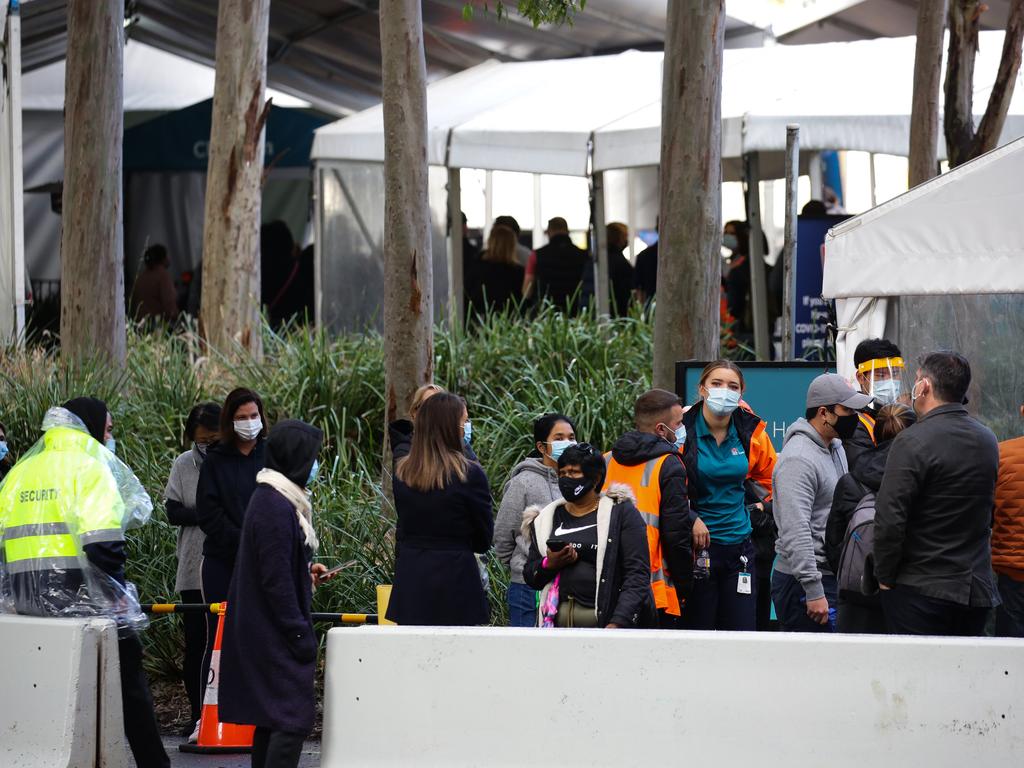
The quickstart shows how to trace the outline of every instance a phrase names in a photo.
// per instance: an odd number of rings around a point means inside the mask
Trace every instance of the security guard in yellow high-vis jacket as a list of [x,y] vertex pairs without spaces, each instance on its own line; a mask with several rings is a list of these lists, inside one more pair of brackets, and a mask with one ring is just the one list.
[[137,764],[159,768],[171,765],[162,744],[147,680],[142,668],[142,646],[134,629],[124,619],[125,596],[130,594],[124,573],[126,505],[106,452],[115,448],[111,433],[112,423],[106,404],[93,398],[77,398],[48,413],[41,442],[11,470],[0,489],[0,599],[19,613],[40,616],[108,616],[118,620],[120,671],[126,735]]

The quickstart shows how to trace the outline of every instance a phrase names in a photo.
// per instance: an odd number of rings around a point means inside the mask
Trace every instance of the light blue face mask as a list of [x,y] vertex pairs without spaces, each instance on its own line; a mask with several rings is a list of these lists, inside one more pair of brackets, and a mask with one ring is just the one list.
[[472,425],[470,421],[466,421],[463,427],[463,441],[465,446],[469,446],[471,444],[473,431],[472,430]]
[[319,470],[319,464],[317,459],[315,459],[310,471],[310,473],[306,485],[308,487],[312,485],[316,480],[318,476]]
[[681,424],[675,431],[675,443],[676,448],[681,450],[685,443],[687,434],[685,425]]
[[112,454],[116,454],[116,440],[112,437],[106,440],[104,444],[108,451],[110,451]]
[[9,453],[9,447],[6,441],[0,441],[0,461],[2,461],[6,458]]
[[708,388],[708,395],[705,401],[712,413],[719,416],[723,416],[728,415],[735,411],[739,404],[741,396],[739,391],[723,387]]
[[568,447],[578,444],[575,440],[556,440],[550,442],[551,449],[550,452],[550,456],[552,460],[557,461]]
[[888,405],[896,402],[901,393],[901,382],[897,379],[888,379],[875,382],[872,387],[871,396],[881,405]]
[[731,233],[725,233],[722,238],[722,246],[727,249],[735,252],[738,247],[738,240],[736,235]]

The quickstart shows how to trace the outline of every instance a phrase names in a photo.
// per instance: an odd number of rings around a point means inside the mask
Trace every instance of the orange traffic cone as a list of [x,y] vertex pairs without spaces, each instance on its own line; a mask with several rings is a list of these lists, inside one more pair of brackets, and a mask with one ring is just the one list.
[[205,691],[197,743],[179,745],[180,751],[191,753],[246,753],[251,752],[255,727],[250,725],[241,725],[222,723],[219,719],[218,703],[219,669],[224,620],[227,607],[227,602],[219,603],[219,615],[215,641],[211,656],[209,677]]

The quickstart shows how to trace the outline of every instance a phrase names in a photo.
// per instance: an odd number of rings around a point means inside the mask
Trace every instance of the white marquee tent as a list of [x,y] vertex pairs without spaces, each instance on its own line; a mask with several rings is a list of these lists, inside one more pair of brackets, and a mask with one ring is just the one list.
[[[662,54],[631,51],[611,56],[524,63],[488,62],[427,87],[431,165],[573,175],[588,174],[588,142],[593,141],[592,172],[658,164],[660,145]],[[724,54],[722,107],[724,160],[736,160],[748,152],[784,152],[786,123],[799,122],[803,150],[842,149],[901,155],[907,152],[915,38],[885,38],[858,42],[727,50]],[[382,109],[378,106],[317,130],[313,159],[384,162]],[[982,109],[997,71],[1003,33],[989,32],[980,34],[980,51],[975,68],[975,102]],[[1004,132],[1004,141],[1024,135],[1024,87],[1016,90]]]
[[[659,163],[662,53],[629,51],[618,55],[527,63],[488,62],[428,86],[428,159],[432,166],[586,176],[613,170],[654,166]],[[744,156],[757,155],[763,179],[782,176],[787,123],[800,123],[803,163],[811,152],[847,149],[904,156],[908,147],[915,38],[892,38],[844,43],[725,50],[724,57],[722,107],[723,179],[742,179]],[[320,180],[356,163],[375,165],[384,161],[383,116],[379,105],[317,130],[312,155]],[[337,206],[349,212],[355,202],[350,192],[334,194],[320,187],[317,236],[320,280],[343,245],[324,230],[338,231]],[[1003,36],[1001,32],[982,32],[975,72],[975,106],[983,110],[997,71]],[[1024,87],[1017,87],[1001,141],[1024,137]],[[360,257],[370,283],[378,270],[371,248]],[[361,201],[365,207],[384,207],[368,189]],[[360,239],[370,244],[367,227],[360,225]],[[458,211],[458,200],[449,200],[448,211]],[[435,238],[444,234],[443,221],[435,230]],[[448,284],[455,298],[457,276]]]
[[[977,327],[995,320],[994,327],[974,337],[1005,338],[1006,344],[997,353],[1018,369],[1024,338],[1021,334],[1024,306],[1024,229],[1018,225],[1024,205],[1024,139],[1019,139],[961,166],[832,229],[825,243],[823,295],[837,300],[837,316],[840,332],[837,341],[838,363],[843,374],[853,376],[852,352],[859,340],[886,335],[914,344],[908,336],[920,337],[925,347],[940,345],[968,347],[976,354],[980,351],[978,340],[946,328],[970,312],[971,324]],[[928,311],[925,317],[896,316],[889,300],[910,296],[936,297],[926,307],[939,307],[941,302],[955,301],[948,321],[939,313]],[[1019,403],[1020,389],[1010,393],[1011,403]],[[905,353],[923,351],[904,345]],[[986,359],[977,364],[990,365],[993,361]],[[1013,391],[1012,382],[1001,382]],[[919,331],[908,335],[907,328]]]

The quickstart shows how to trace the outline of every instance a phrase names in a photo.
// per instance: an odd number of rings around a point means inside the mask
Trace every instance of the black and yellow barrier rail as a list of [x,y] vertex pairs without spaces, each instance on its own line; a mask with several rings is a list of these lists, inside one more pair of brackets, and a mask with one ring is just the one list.
[[[159,615],[178,613],[205,613],[218,614],[222,613],[222,603],[154,603],[141,605],[143,612]],[[378,614],[313,612],[312,621],[348,625],[376,625],[378,621]]]

